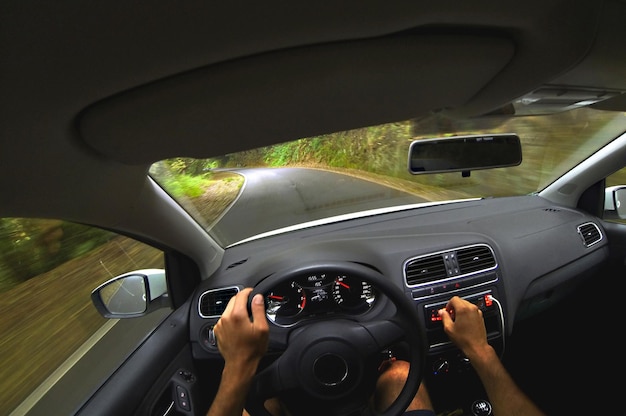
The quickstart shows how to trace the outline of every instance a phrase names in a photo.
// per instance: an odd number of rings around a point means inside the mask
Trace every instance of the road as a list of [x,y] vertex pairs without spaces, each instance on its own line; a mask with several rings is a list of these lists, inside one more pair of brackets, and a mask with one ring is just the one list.
[[211,232],[222,245],[226,246],[258,234],[293,225],[361,210],[373,209],[396,205],[420,203],[426,200],[410,194],[373,182],[334,172],[303,168],[259,168],[236,170],[245,177],[245,183],[238,198],[212,228]]
[[[409,204],[423,202],[420,198],[376,183],[333,172],[299,168],[255,169],[238,170],[245,178],[245,183],[238,197],[216,224],[214,229],[228,245],[256,234],[299,223],[352,212],[355,206],[360,210],[380,208],[393,204]],[[33,416],[49,414],[49,409],[54,408],[62,413],[72,414],[75,405],[90,395],[112,368],[117,367],[144,338],[167,314],[168,310],[161,310],[140,319],[108,321],[78,348],[80,340],[69,341],[68,335],[58,336],[59,331],[50,331],[50,309],[45,313],[33,313],[31,304],[44,305],[44,301],[22,302],[29,309],[23,313],[33,314],[26,322],[43,331],[37,337],[41,348],[33,351],[22,348],[11,354],[11,363],[38,362],[36,367],[44,373],[43,364],[48,362],[52,352],[59,352],[56,362],[65,359],[61,351],[77,351],[55,370],[49,369],[51,375],[37,374],[44,378],[43,382],[34,379],[32,375],[16,374],[16,380],[8,379],[8,383],[23,382],[23,392],[33,392],[29,397],[14,397],[8,408],[21,403],[12,415],[28,414]],[[123,240],[133,247],[125,247],[124,252],[118,250],[117,240],[100,248],[62,272],[64,279],[49,278],[59,285],[42,294],[47,302],[54,296],[67,296],[76,301],[76,312],[69,310],[66,301],[51,301],[60,310],[53,316],[70,317],[91,322],[90,327],[96,329],[103,321],[90,303],[89,296],[91,289],[109,277],[93,274],[94,263],[98,270],[102,269],[98,262],[104,258],[106,265],[129,257],[123,253],[133,253],[131,258],[145,267],[160,267],[161,257],[154,259],[159,250],[139,251],[131,240]],[[54,323],[66,325],[73,334],[80,325],[72,319],[57,319]],[[126,264],[121,268],[127,271],[139,268],[134,264]],[[81,289],[80,293],[68,294],[68,287]],[[26,297],[38,292],[24,287]],[[16,328],[24,328],[25,322],[21,320],[15,323]],[[267,212],[279,213],[274,219],[267,218]],[[85,282],[85,275],[92,277],[93,281]],[[60,396],[66,399],[63,403],[56,402]],[[22,368],[32,368],[33,366],[18,365]],[[250,216],[249,209],[257,214]],[[148,250],[147,246],[139,245],[144,250]],[[82,380],[77,386],[76,380]]]
[[[0,415],[22,416],[32,409],[29,415],[50,414],[50,409],[57,409],[59,414],[73,414],[68,409],[78,400],[89,396],[113,367],[119,365],[155,325],[167,310],[157,311],[143,318],[118,321],[104,319],[95,309],[90,298],[92,289],[117,274],[143,268],[164,268],[163,251],[122,236],[118,236],[84,255],[73,259],[47,272],[20,284],[0,297],[0,312],[4,318],[0,320],[1,346],[0,363],[3,370],[3,378],[0,385]],[[8,413],[18,406],[14,413]]]
[[113,370],[122,365],[129,355],[142,343],[155,327],[163,321],[171,311],[167,309],[161,309],[141,318],[117,320],[110,320],[88,340],[37,388],[9,415],[47,416],[51,415],[51,409],[57,414],[73,414],[78,410],[76,406],[92,395],[95,390],[101,386],[103,376],[107,377],[111,375]]

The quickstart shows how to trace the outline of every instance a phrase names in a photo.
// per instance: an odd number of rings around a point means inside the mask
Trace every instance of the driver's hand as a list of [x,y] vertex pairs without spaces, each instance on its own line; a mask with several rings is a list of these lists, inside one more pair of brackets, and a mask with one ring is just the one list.
[[490,348],[487,339],[486,330],[482,312],[476,305],[457,296],[450,299],[445,308],[439,310],[439,314],[442,318],[443,327],[450,340],[470,359],[483,353],[486,349]]
[[254,374],[260,360],[266,352],[268,346],[269,328],[265,313],[264,297],[258,293],[251,302],[252,318],[248,314],[247,304],[252,288],[246,288],[231,298],[224,312],[214,328],[218,348],[225,361],[226,365],[249,375]]

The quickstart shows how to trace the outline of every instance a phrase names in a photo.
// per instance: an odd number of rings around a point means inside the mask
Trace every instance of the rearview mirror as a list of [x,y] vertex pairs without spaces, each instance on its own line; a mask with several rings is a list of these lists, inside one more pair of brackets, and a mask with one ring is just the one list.
[[626,185],[619,185],[606,188],[605,191],[604,217],[607,219],[626,219]]
[[165,269],[143,269],[123,274],[115,277],[102,284],[92,291],[91,298],[94,305],[100,314],[106,318],[129,318],[143,316],[155,310],[169,305],[165,275]]
[[497,168],[520,165],[522,158],[520,139],[516,134],[495,134],[493,135],[481,135],[459,136],[416,140],[411,143],[409,150],[408,167],[411,174],[419,174],[463,171],[464,176],[468,176],[470,171],[475,170]]

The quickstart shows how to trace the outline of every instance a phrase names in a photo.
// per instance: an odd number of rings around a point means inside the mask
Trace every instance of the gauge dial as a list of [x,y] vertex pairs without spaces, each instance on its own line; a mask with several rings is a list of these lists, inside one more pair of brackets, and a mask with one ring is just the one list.
[[357,278],[345,275],[340,275],[335,280],[333,284],[333,297],[336,303],[341,307],[345,309],[366,309],[371,306],[375,299],[375,293],[370,283]]
[[302,287],[295,282],[291,281],[292,282],[286,282],[276,287],[270,292],[266,294],[266,312],[268,317],[274,321],[278,318],[287,318],[295,316],[302,312],[306,304],[306,296]]

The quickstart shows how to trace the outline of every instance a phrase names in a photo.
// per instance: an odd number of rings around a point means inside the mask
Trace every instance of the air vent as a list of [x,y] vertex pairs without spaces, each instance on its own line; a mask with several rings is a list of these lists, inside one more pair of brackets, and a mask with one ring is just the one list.
[[406,281],[409,286],[416,285],[426,282],[442,279],[447,277],[447,273],[443,257],[440,253],[435,255],[430,255],[413,259],[406,263],[405,270],[405,275]]
[[601,232],[599,228],[596,224],[592,223],[584,223],[586,224],[579,225],[577,230],[582,239],[585,246],[589,247],[601,241],[603,237]]
[[448,281],[468,275],[480,272],[486,272],[494,269],[498,266],[493,251],[487,244],[477,244],[475,245],[456,248],[411,259],[405,263],[405,278],[407,286],[421,286],[427,284],[431,284],[443,280]]
[[239,287],[228,287],[230,288],[216,289],[207,291],[200,295],[199,302],[199,315],[203,318],[213,318],[221,316],[225,309],[230,299],[239,292]]
[[494,254],[488,246],[482,245],[478,245],[457,249],[457,258],[460,274],[464,275],[480,271],[483,271],[494,268],[496,265]]

